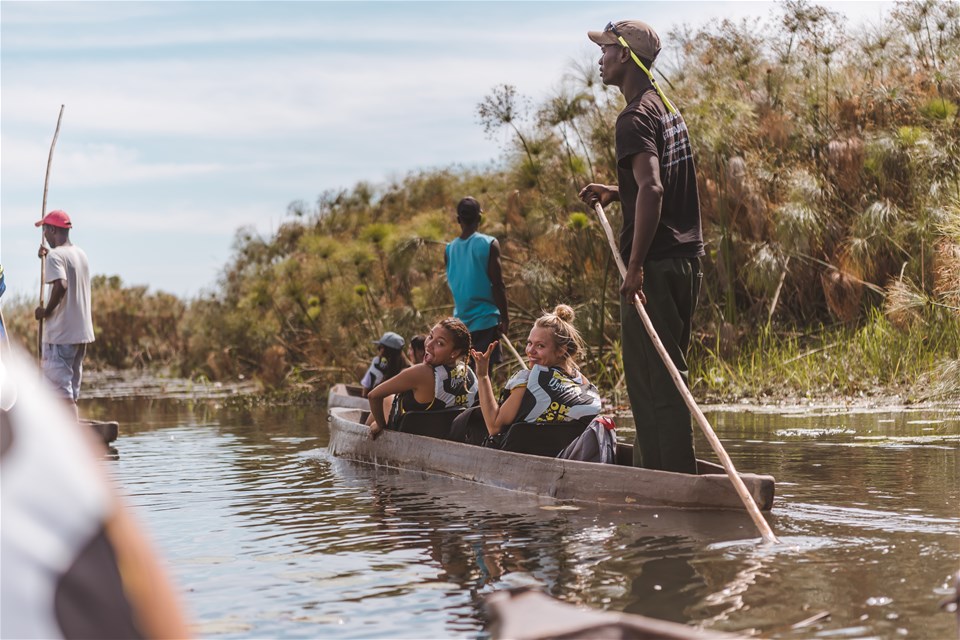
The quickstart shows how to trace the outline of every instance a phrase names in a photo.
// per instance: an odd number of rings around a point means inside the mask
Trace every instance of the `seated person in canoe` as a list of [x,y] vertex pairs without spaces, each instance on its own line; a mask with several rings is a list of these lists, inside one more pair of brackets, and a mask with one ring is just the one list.
[[[386,428],[395,426],[403,414],[410,411],[436,411],[458,407],[471,407],[476,401],[478,390],[476,374],[467,366],[467,359],[471,349],[470,333],[465,324],[457,318],[449,317],[438,322],[431,330],[426,338],[423,362],[413,365],[371,390],[368,396],[371,415],[371,435],[374,439]],[[391,407],[387,421],[387,407]]]
[[368,369],[361,380],[362,396],[367,397],[371,389],[383,382],[395,376],[409,365],[403,353],[404,339],[396,333],[387,331],[379,340],[374,342],[378,347],[378,354],[373,359]]
[[584,350],[584,343],[573,323],[575,315],[571,307],[561,304],[551,313],[546,313],[536,320],[529,334],[525,351],[530,366],[530,370],[521,370],[509,379],[505,387],[506,398],[501,405],[496,400],[489,374],[491,346],[483,354],[473,349],[471,354],[475,361],[479,385],[480,408],[488,433],[494,440],[512,424],[522,422],[558,423],[582,419],[587,422],[597,415],[601,408],[601,399],[595,386],[589,383],[577,367],[575,357]]
[[418,334],[411,337],[410,342],[409,352],[408,356],[412,364],[418,364],[423,362],[423,358],[425,354],[424,345],[425,347],[426,335]]

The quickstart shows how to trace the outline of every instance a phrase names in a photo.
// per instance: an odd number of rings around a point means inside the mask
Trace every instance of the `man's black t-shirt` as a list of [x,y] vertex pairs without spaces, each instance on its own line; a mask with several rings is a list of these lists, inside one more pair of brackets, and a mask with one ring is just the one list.
[[629,104],[618,117],[616,124],[616,143],[618,183],[623,216],[623,223],[620,236],[620,248],[625,264],[629,263],[632,247],[638,185],[634,178],[631,164],[633,156],[639,153],[651,153],[658,156],[663,193],[659,224],[645,259],[677,258],[692,258],[704,255],[697,181],[691,146],[686,125],[680,113],[669,113],[654,88],[649,88],[635,101]]

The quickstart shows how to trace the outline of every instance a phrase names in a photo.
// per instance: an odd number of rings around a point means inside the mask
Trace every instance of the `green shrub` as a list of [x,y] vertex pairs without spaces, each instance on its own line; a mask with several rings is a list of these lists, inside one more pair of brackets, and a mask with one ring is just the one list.
[[929,99],[921,108],[921,112],[925,117],[936,120],[948,120],[953,118],[957,115],[958,108],[957,104],[950,100],[940,97]]

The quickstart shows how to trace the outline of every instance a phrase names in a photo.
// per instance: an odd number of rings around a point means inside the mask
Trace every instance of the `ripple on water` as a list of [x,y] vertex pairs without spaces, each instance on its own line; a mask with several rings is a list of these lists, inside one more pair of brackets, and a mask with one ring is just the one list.
[[845,506],[793,503],[781,511],[778,515],[809,525],[813,523],[841,527],[846,530],[866,530],[937,535],[960,535],[960,518],[946,518]]
[[843,427],[836,427],[834,428],[814,428],[780,429],[775,432],[775,436],[786,438],[823,438],[840,436],[855,435],[855,430]]

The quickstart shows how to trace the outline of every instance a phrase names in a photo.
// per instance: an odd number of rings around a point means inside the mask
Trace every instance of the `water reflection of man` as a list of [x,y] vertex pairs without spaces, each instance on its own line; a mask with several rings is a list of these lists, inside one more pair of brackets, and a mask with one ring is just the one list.
[[688,607],[694,606],[701,601],[707,586],[705,579],[695,570],[691,563],[695,555],[686,538],[656,538],[656,545],[659,550],[665,543],[672,548],[669,556],[651,558],[642,564],[641,573],[631,581],[630,595],[633,599],[623,610],[628,613],[643,615],[660,619],[686,623],[689,619],[685,612]]
[[[437,480],[431,482],[431,495],[422,494],[413,490],[379,486],[373,488],[375,512],[383,519],[379,525],[387,530],[395,530],[397,539],[409,536],[410,523],[417,523],[421,540],[426,542],[425,551],[443,571],[442,577],[475,596],[482,590],[497,585],[509,574],[530,574],[551,589],[564,582],[561,571],[576,565],[566,547],[563,527],[544,526],[543,521],[525,520],[515,515],[484,510],[481,503],[474,503],[474,508],[446,499],[438,505]],[[474,605],[478,616],[482,614],[482,602],[474,598]],[[521,544],[523,540],[536,541],[536,544]],[[455,519],[457,527],[449,526]]]

